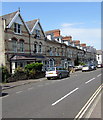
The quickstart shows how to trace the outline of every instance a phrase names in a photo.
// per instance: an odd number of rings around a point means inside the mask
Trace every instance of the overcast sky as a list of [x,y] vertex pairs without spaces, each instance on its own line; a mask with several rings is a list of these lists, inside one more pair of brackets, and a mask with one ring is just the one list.
[[[20,6],[21,12],[21,14],[25,22],[26,21],[27,21],[39,18],[44,31],[46,31],[56,29],[60,29],[61,31],[61,35],[71,35],[73,38],[73,40],[80,40],[82,44],[83,43],[86,43],[89,47],[89,45],[93,46],[97,49],[101,49],[101,3],[99,2],[2,2],[2,14],[7,14],[16,11]],[[92,0],[95,1],[101,1],[99,0]],[[73,0],[75,1],[77,0]],[[89,1],[91,0],[87,0]]]

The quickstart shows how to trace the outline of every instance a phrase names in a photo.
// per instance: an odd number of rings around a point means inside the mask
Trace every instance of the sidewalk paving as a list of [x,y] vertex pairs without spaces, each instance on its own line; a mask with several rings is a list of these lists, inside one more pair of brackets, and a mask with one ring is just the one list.
[[35,79],[23,80],[14,82],[1,84],[2,90],[4,90],[12,88],[23,85],[37,82],[47,80],[45,77],[43,78]]
[[[33,83],[41,81],[47,80],[46,77],[42,77],[44,78],[34,79],[25,80],[21,80],[14,82],[8,83],[4,83],[2,84],[1,82],[0,86],[2,87],[2,90],[4,90],[12,88],[23,85],[31,83]],[[77,72],[72,72],[70,73],[71,75],[75,73]],[[79,72],[80,72],[80,71],[79,70]]]
[[93,102],[91,106],[88,110],[84,118],[90,118],[88,120],[90,119],[91,120],[94,118],[97,118],[94,120],[102,120],[103,119],[102,116],[103,118],[102,113],[102,103],[101,105],[102,101],[102,93],[100,92],[99,94]]
[[101,108],[101,99],[99,99],[96,105],[91,114],[90,118],[101,118],[102,117]]

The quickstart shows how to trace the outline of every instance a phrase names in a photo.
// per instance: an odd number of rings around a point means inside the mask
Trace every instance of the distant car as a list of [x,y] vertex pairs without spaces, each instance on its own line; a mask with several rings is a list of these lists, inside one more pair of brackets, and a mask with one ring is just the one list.
[[92,70],[96,70],[96,66],[91,64],[90,66]]
[[63,77],[69,77],[69,75],[70,75],[68,70],[66,70],[62,67],[58,67],[60,66],[56,67],[52,67],[48,68],[48,71],[47,69],[45,77],[49,80],[52,78],[60,78],[61,79]]
[[76,66],[74,67],[76,71],[78,70],[82,70],[82,67],[84,66],[78,65],[80,66]]
[[82,68],[82,72],[91,70],[93,69],[89,66],[91,65],[84,65]]
[[98,68],[102,68],[102,64],[98,64],[97,67]]

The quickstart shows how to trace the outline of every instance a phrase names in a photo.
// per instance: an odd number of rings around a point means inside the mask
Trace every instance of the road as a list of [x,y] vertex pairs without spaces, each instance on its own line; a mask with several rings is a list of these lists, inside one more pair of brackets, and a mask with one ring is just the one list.
[[2,117],[5,118],[75,118],[75,117],[79,112],[88,100],[96,90],[101,84],[101,69],[98,69],[98,70],[87,72],[80,72],[80,71],[73,74],[70,77],[56,80],[51,80],[43,81],[35,83],[19,86],[14,88],[3,91],[3,92],[9,94],[2,98],[2,110],[3,114]]

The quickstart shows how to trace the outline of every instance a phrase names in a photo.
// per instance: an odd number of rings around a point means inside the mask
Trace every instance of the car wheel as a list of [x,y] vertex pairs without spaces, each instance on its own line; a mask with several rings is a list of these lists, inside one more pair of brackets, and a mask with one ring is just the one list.
[[59,76],[59,79],[63,78],[62,77],[61,73]]
[[48,77],[46,78],[49,80],[52,78]]
[[70,74],[68,72],[67,77],[70,77]]

